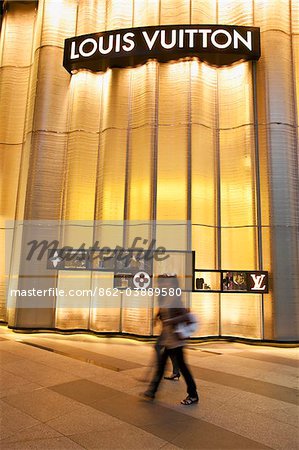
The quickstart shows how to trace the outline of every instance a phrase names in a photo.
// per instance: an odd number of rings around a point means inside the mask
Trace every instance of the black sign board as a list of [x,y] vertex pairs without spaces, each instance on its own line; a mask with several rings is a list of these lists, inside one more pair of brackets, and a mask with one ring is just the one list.
[[[76,249],[60,249],[48,250],[47,265],[47,269],[54,270],[64,270],[114,272],[114,287],[119,289],[132,288],[130,289],[142,288],[146,289],[152,287],[152,279],[154,275],[154,261],[159,261],[159,251],[148,252],[140,249],[117,249],[111,250],[106,247],[102,249],[96,250]],[[171,250],[167,252],[167,258],[172,254],[180,254],[187,257],[189,267],[181,280],[186,279],[181,291],[231,293],[254,293],[265,294],[269,292],[268,271],[232,270],[219,270],[195,269],[195,251],[189,252]]]
[[148,59],[154,59],[163,62],[189,57],[197,57],[204,61],[217,66],[228,65],[239,60],[258,60],[260,56],[260,29],[255,27],[216,25],[167,25],[159,26],[144,27],[106,31],[74,37],[65,40],[63,65],[69,73],[81,69],[87,69],[93,71],[104,71],[108,68],[134,66],[145,63]]
[[263,294],[269,292],[268,273],[267,271],[255,271],[219,270],[194,269],[194,283],[193,292],[209,292],[232,293],[256,293]]

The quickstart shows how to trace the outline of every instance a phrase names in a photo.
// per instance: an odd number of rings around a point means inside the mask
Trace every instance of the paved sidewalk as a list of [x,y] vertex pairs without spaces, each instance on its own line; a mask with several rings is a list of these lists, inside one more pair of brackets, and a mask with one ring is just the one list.
[[154,357],[153,345],[123,338],[101,338],[87,334],[63,335],[49,333],[27,334],[15,333],[1,325],[0,334],[1,378],[0,383],[1,427],[0,450],[16,449],[20,450],[35,449],[41,450],[78,449],[170,449],[261,450],[268,449],[295,450],[299,449],[298,420],[298,349],[258,346],[224,342],[194,344],[187,349],[187,357],[199,388],[200,404],[185,408],[179,402],[186,395],[184,381],[163,381],[155,403],[148,403],[140,399],[139,395],[148,385],[141,380],[149,378]]

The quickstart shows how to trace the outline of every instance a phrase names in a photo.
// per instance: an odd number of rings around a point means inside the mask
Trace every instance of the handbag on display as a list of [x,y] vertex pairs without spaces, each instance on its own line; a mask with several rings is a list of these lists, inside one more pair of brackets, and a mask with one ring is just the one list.
[[183,322],[178,323],[175,328],[175,331],[180,339],[186,339],[188,338],[197,330],[198,326],[198,321],[195,315],[194,314],[189,312],[185,321]]

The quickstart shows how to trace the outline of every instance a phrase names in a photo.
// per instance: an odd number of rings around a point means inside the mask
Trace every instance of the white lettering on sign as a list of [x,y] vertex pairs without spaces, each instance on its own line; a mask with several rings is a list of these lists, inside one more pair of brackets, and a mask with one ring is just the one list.
[[202,46],[203,48],[207,48],[208,46],[208,34],[212,33],[212,30],[210,29],[201,29],[203,30],[198,30],[198,33],[202,34]]
[[[160,46],[165,49],[171,49],[178,45],[179,48],[183,48],[187,44],[187,48],[194,48],[195,44],[195,35],[201,36],[201,42],[197,42],[197,46],[205,49],[212,44],[215,48],[222,49],[226,49],[233,43],[234,49],[238,49],[240,42],[246,46],[249,50],[252,50],[252,33],[248,30],[246,38],[242,36],[234,29],[232,34],[222,28],[213,32],[211,29],[187,29],[171,30],[170,36],[166,34],[166,30],[156,30],[150,38],[146,30],[142,32],[147,48],[151,51],[159,39]],[[119,53],[121,49],[127,52],[132,51],[135,47],[134,36],[136,35],[132,32],[127,32],[122,37],[119,33],[110,35],[105,37],[101,35],[98,39],[98,43],[95,38],[87,38],[81,42],[77,50],[75,41],[71,42],[70,55],[70,59],[77,59],[81,56],[86,58],[94,55],[97,51],[103,55],[107,55],[113,52]],[[226,38],[226,42],[219,43],[218,35]],[[210,34],[210,43],[208,38]],[[121,46],[121,38],[123,42]]]
[[89,69],[93,71],[105,70],[109,67],[122,67],[133,66],[144,63],[149,59],[153,58],[160,62],[165,62],[175,59],[197,57],[216,66],[229,65],[239,60],[258,60],[260,56],[260,28],[228,25],[164,25],[106,31],[65,39],[64,66],[70,73],[80,69]]
[[70,57],[71,59],[75,59],[79,58],[80,55],[78,53],[77,54],[75,49],[76,47],[76,43],[73,41],[71,44],[71,53]]
[[263,286],[263,282],[265,277],[265,274],[259,275],[254,274],[250,274],[251,277],[254,283],[254,285],[252,288],[252,290],[258,290],[263,291],[266,289],[266,285]]
[[127,32],[123,37],[124,42],[129,45],[123,45],[123,50],[128,51],[126,52],[132,51],[135,46],[135,42],[131,39],[134,37],[134,33],[130,32]]
[[246,35],[247,37],[246,39],[242,37],[238,31],[234,30],[234,48],[238,50],[239,46],[238,42],[241,41],[251,52],[252,50],[252,33],[248,31],[247,31]]
[[183,48],[184,46],[184,31],[185,30],[181,29],[179,31],[179,48]]
[[[226,48],[230,46],[232,42],[232,38],[231,34],[227,31],[223,29],[222,29],[215,31],[211,36],[211,41],[213,45],[217,48],[222,49]],[[220,34],[226,35],[227,39],[226,43],[220,44],[217,42],[216,37]]]
[[113,45],[114,37],[115,36],[111,35],[109,37],[109,43],[107,48],[105,50],[104,47],[104,39],[102,35],[99,39],[99,51],[100,53],[106,55],[104,54],[109,54],[113,49]]
[[167,31],[163,30],[161,32],[161,44],[163,48],[169,49],[173,48],[176,44],[177,36],[177,30],[172,30],[171,35],[171,39],[170,43],[166,43],[166,32]]
[[116,37],[115,51],[118,52],[120,52],[120,34],[117,34]]
[[188,42],[189,48],[194,48],[194,34],[198,33],[198,30],[192,29],[188,29],[190,30],[185,30],[185,34],[189,37],[189,41]]
[[142,36],[143,35],[147,45],[150,51],[153,47],[155,43],[160,32],[160,30],[156,30],[153,35],[151,39],[149,37],[147,32],[145,31],[142,32]]
[[[88,38],[81,43],[79,47],[79,54],[85,57],[87,57],[91,56],[96,52],[97,48],[97,44],[96,40],[92,38]],[[86,45],[87,44],[92,44],[92,47],[90,51],[85,51],[84,48]]]

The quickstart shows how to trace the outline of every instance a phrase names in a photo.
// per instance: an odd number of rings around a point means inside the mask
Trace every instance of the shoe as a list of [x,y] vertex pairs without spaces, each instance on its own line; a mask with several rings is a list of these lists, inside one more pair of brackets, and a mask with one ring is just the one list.
[[155,394],[150,390],[148,390],[140,394],[141,397],[146,400],[154,400],[155,398]]
[[194,397],[192,397],[188,395],[185,399],[181,401],[181,404],[186,405],[190,405],[194,403],[198,403],[199,402],[199,398],[198,396]]
[[169,376],[164,376],[164,379],[168,380],[172,380],[173,381],[177,379],[178,381],[180,377],[180,373],[174,374],[174,373]]

